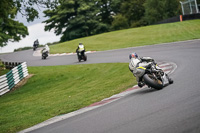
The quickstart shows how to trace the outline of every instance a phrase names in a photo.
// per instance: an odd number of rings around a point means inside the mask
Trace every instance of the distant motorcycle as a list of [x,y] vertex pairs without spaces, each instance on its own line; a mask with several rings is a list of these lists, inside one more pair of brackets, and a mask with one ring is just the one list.
[[33,45],[33,51],[35,51],[37,49],[38,45]]
[[46,59],[48,56],[48,52],[49,54],[48,50],[44,49],[42,51],[42,59]]
[[145,83],[149,88],[153,88],[157,90],[159,90],[163,88],[163,87],[173,83],[173,80],[169,78],[169,77],[160,67],[159,68],[155,62],[152,62],[150,66],[147,67],[149,68],[139,67],[137,69],[135,75],[137,75],[137,76],[142,78],[142,82],[145,86]]
[[87,56],[84,51],[80,52],[77,52],[79,62],[81,62],[81,60],[87,61]]
[[33,47],[33,51],[34,51],[38,48],[39,44],[38,38],[35,42],[34,40]]

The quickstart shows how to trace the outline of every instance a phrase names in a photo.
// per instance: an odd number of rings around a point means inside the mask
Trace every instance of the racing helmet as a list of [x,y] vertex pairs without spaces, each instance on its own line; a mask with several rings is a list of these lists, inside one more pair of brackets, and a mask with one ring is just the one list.
[[134,58],[136,58],[134,59],[138,58],[138,55],[134,52],[135,53],[131,53],[129,56],[129,59]]

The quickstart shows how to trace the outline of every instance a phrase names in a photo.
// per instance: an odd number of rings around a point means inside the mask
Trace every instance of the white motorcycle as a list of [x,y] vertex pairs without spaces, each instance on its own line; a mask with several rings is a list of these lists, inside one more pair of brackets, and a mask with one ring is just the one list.
[[49,54],[48,50],[44,49],[42,51],[42,59],[46,59],[48,56],[48,52]]

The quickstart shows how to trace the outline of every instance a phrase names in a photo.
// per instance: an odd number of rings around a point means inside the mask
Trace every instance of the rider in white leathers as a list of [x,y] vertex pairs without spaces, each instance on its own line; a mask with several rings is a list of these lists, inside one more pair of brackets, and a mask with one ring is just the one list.
[[42,53],[45,52],[49,53],[50,49],[48,45],[46,44],[44,48],[42,49]]
[[144,85],[140,82],[141,80],[139,76],[138,78],[138,74],[137,74],[139,70],[135,68],[139,67],[143,67],[147,68],[150,67],[151,64],[153,60],[151,57],[145,57],[139,58],[139,57],[136,53],[132,53],[129,55],[129,59],[132,61],[129,63],[129,69],[133,74],[135,76],[138,83],[138,86],[141,87]]
[[[142,77],[142,75],[145,73],[142,73],[140,69],[136,69],[139,67],[143,67],[149,69],[147,68],[151,68],[151,64],[156,62],[154,60],[154,59],[150,57],[145,57],[139,58],[139,57],[136,53],[132,53],[129,55],[129,59],[131,59],[131,62],[129,64],[129,69],[133,74],[135,76],[138,83],[139,88],[140,87],[143,87],[144,85],[142,81],[141,83]],[[166,73],[164,77],[165,81],[162,83],[165,85],[174,83],[173,82],[173,80],[169,78],[167,74]],[[158,69],[162,69],[160,68],[157,66]]]

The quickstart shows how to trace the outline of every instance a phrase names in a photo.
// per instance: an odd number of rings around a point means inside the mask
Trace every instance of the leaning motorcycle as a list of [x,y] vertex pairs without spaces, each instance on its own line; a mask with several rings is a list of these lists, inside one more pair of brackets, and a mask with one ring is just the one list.
[[134,71],[134,75],[139,77],[141,79],[141,83],[144,85],[146,85],[150,88],[155,88],[153,89],[159,90],[168,85],[168,84],[172,84],[173,82],[165,72],[154,62],[152,62],[149,66],[145,68],[146,67],[137,67],[135,73]]
[[81,62],[81,60],[87,61],[87,56],[84,51],[80,52],[77,52],[79,62]]
[[48,51],[45,49],[43,49],[42,52],[42,59],[46,59],[48,56]]

